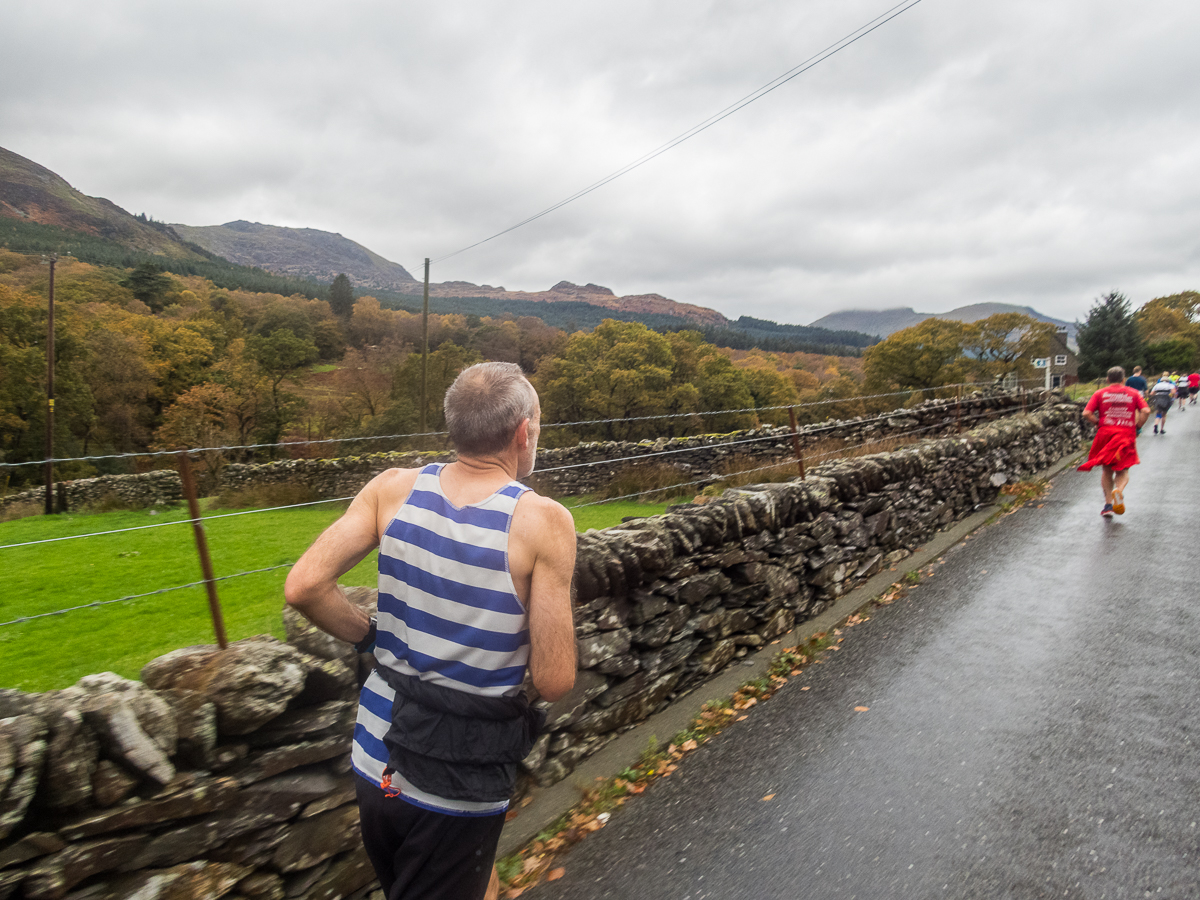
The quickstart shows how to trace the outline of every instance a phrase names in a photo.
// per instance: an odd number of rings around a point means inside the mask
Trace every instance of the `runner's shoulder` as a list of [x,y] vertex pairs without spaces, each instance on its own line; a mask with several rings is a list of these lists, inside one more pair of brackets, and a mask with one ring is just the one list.
[[363,489],[359,497],[368,497],[383,502],[398,501],[409,495],[422,468],[390,468],[375,476]]
[[568,528],[574,533],[574,521],[568,509],[560,503],[550,498],[529,490],[523,494],[517,506],[517,514],[532,526],[550,528]]

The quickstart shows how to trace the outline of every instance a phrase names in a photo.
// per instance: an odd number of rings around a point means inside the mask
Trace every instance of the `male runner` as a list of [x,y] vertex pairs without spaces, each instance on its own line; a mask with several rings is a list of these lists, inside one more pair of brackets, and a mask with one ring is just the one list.
[[1148,388],[1147,380],[1142,376],[1142,368],[1136,365],[1133,370],[1133,375],[1128,378],[1125,385],[1139,391],[1144,397]]
[[1172,406],[1172,400],[1175,394],[1175,385],[1170,381],[1169,373],[1163,372],[1159,380],[1151,389],[1149,393],[1149,398],[1155,414],[1154,434],[1165,434],[1165,425],[1167,414]]
[[1200,394],[1200,373],[1193,373],[1188,376],[1188,383],[1190,399],[1190,405],[1196,405],[1197,401],[1197,394]]
[[1141,393],[1123,384],[1126,375],[1121,367],[1112,367],[1107,374],[1109,385],[1094,393],[1086,405],[1083,417],[1098,427],[1088,458],[1078,469],[1086,472],[1098,465],[1102,466],[1102,486],[1106,502],[1100,514],[1107,519],[1125,512],[1123,493],[1128,484],[1130,467],[1139,463],[1136,446],[1136,433],[1149,417],[1150,411]]
[[[541,722],[521,692],[527,669],[538,695],[552,701],[565,695],[574,683],[576,664],[570,593],[576,548],[573,520],[567,509],[518,483],[534,470],[541,415],[536,392],[514,363],[482,363],[462,371],[445,396],[446,427],[459,455],[454,463],[385,471],[363,488],[344,515],[318,538],[292,569],[285,587],[287,602],[328,633],[365,651],[373,644],[377,666],[361,690],[352,757],[364,844],[388,900],[491,900],[499,893],[493,860],[519,763],[531,749]],[[377,621],[347,600],[336,579],[379,547],[379,600]]]

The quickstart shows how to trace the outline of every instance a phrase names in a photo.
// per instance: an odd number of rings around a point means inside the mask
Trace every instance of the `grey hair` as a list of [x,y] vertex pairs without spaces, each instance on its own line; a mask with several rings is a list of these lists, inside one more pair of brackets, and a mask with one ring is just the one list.
[[1108,370],[1107,377],[1109,383],[1120,383],[1124,382],[1126,377],[1125,370],[1119,366],[1114,366]]
[[459,452],[471,455],[487,455],[502,451],[510,442],[518,425],[526,418],[532,419],[537,409],[537,393],[518,364],[500,362],[487,362],[471,366],[461,372],[447,391],[444,400],[445,417],[450,439]]

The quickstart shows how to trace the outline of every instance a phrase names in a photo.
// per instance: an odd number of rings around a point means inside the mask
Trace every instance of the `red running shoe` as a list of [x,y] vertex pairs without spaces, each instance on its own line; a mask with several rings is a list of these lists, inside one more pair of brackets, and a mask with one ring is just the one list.
[[1113,504],[1105,504],[1103,508],[1101,513],[1102,517],[1107,519],[1111,519],[1114,513]]

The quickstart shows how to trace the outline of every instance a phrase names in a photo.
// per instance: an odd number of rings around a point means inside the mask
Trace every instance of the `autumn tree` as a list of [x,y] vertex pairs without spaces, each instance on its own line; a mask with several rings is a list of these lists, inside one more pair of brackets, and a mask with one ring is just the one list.
[[[45,352],[48,327],[48,306],[45,298],[14,290],[0,283],[0,455],[6,462],[20,462],[44,458],[47,401],[46,386],[47,364]],[[74,438],[85,430],[92,414],[90,390],[79,363],[86,352],[68,316],[62,315],[55,318],[55,392],[56,396],[54,442],[59,455],[70,455],[78,448]],[[12,485],[39,477],[33,467],[12,470]],[[88,472],[85,464],[60,464],[55,471],[73,477]]]
[[896,332],[864,352],[864,366],[868,389],[873,392],[896,390],[926,390],[961,380],[964,368],[963,343],[966,336],[966,327],[960,322],[931,317],[915,326]]
[[[443,343],[438,349],[430,352],[427,371],[426,427],[431,431],[442,431],[445,426],[443,399],[452,382],[462,370],[483,360],[478,353],[452,343]],[[419,421],[422,358],[420,353],[411,353],[396,367],[392,392],[393,407],[383,419],[395,423]],[[396,431],[391,433],[412,433],[416,427],[412,427],[405,431]]]
[[1121,366],[1129,370],[1144,359],[1144,346],[1138,330],[1138,325],[1127,298],[1119,292],[1113,291],[1096,300],[1089,311],[1087,321],[1078,327],[1077,340],[1079,347],[1079,377],[1085,381],[1097,378],[1113,366]]
[[1152,370],[1192,370],[1200,350],[1200,324],[1197,319],[1200,308],[1200,293],[1188,291],[1153,299],[1142,306],[1136,313],[1138,331],[1145,348],[1145,364]]
[[[576,430],[582,436],[614,440],[630,439],[643,426],[629,420],[669,412],[691,412],[695,410],[694,387],[686,410],[678,410],[676,391],[671,390],[675,356],[666,337],[651,331],[643,324],[605,320],[592,333],[578,332],[571,336],[562,355],[543,362],[536,381],[541,396],[544,420],[551,422],[597,420],[597,425]],[[550,445],[558,435],[546,435]]]
[[1045,355],[1049,341],[1056,331],[1055,326],[1021,313],[1012,312],[998,314],[964,325],[961,347],[967,358],[967,365],[977,379],[990,380],[1015,372],[1019,378],[1030,378],[1034,372],[1032,358]]
[[284,381],[293,380],[299,369],[316,361],[320,355],[316,345],[309,339],[299,337],[289,329],[280,328],[267,335],[252,335],[246,342],[247,351],[256,362],[264,379],[268,394],[268,408],[264,432],[265,443],[278,443],[290,416],[298,404],[299,398],[282,389]]
[[200,487],[203,494],[211,493],[216,489],[220,472],[227,460],[227,453],[222,448],[235,444],[237,437],[232,410],[237,400],[226,387],[214,383],[205,383],[191,388],[179,397],[165,412],[162,424],[154,434],[157,449],[169,450],[185,448],[198,450]]

